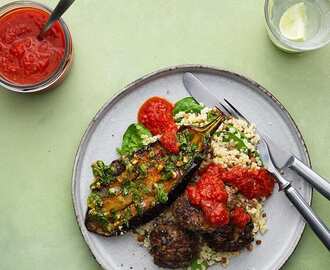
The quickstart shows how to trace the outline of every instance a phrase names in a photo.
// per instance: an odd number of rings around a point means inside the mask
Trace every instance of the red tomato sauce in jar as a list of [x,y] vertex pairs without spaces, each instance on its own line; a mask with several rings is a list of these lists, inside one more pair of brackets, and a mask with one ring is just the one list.
[[49,13],[40,9],[32,7],[18,8],[7,13],[0,18],[0,74],[3,78],[12,83],[22,85],[30,85],[37,84],[48,79],[59,67],[64,56],[65,48],[65,36],[64,31],[59,22],[54,23],[53,27],[47,32],[40,41],[37,37],[42,27],[49,17]]
[[148,128],[153,135],[161,135],[160,141],[163,146],[170,152],[175,153],[179,153],[179,144],[176,137],[177,127],[173,118],[172,112],[174,107],[172,103],[163,98],[159,97],[152,97],[145,101],[139,110],[138,115],[138,121]]

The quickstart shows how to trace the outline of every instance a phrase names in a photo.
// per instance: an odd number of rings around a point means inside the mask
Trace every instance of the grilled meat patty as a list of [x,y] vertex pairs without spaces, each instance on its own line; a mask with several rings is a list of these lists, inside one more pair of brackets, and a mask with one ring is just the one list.
[[199,245],[197,236],[193,233],[185,230],[181,227],[176,224],[172,223],[166,223],[164,224],[160,224],[152,230],[149,237],[150,239],[151,250],[150,252],[153,256],[155,264],[161,267],[172,268],[177,268],[189,266],[192,260],[198,255],[199,249]]
[[211,248],[217,251],[226,252],[231,252],[238,251],[249,245],[254,239],[252,233],[254,226],[252,222],[250,222],[242,229],[240,229],[236,226],[230,224],[223,226],[216,231],[211,233],[207,233],[203,235],[204,239]]
[[203,239],[207,242],[210,247],[217,251],[236,251],[240,250],[245,247],[253,241],[253,236],[252,231],[254,226],[252,222],[249,222],[243,229],[239,229],[236,225],[230,224],[220,227],[215,227],[208,223],[203,214],[202,210],[199,209],[190,204],[189,200],[185,194],[183,194],[173,203],[172,208],[172,213],[175,218],[176,223],[182,227],[190,231],[201,233],[203,235]]
[[189,200],[185,194],[183,194],[173,203],[172,208],[172,213],[175,218],[177,223],[184,228],[191,231],[196,232],[208,233],[213,232],[217,229],[207,222],[203,214],[202,210],[195,207],[190,204]]

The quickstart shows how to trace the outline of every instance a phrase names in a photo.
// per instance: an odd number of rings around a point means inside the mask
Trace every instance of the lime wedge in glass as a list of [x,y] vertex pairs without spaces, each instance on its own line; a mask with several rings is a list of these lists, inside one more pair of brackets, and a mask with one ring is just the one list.
[[302,2],[295,4],[288,8],[283,14],[280,20],[279,26],[281,34],[288,39],[292,40],[293,41],[304,41],[305,39],[305,31],[306,17],[306,13],[305,4]]

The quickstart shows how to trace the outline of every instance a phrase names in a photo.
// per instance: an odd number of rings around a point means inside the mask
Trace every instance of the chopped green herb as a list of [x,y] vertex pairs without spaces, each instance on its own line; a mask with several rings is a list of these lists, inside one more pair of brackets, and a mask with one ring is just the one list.
[[249,141],[248,140],[243,133],[236,129],[234,126],[230,125],[229,125],[227,129],[228,130],[221,131],[220,135],[224,136],[223,137],[223,141],[225,142],[229,142],[233,141],[235,145],[235,148],[239,150],[244,153],[248,153],[249,151],[247,145]]
[[109,216],[106,214],[100,211],[96,211],[95,209],[90,209],[89,211],[89,215],[95,220],[101,224],[103,226],[105,226],[109,224]]
[[97,161],[93,164],[92,163],[92,167],[93,175],[96,177],[103,177],[104,175],[104,173],[107,167],[104,163],[104,162],[99,160]]
[[135,184],[131,181],[127,181],[123,183],[122,194],[125,196],[127,196],[132,188],[132,186]]
[[92,209],[97,209],[101,207],[102,207],[103,203],[102,199],[99,194],[93,192],[88,196],[87,203],[88,207]]
[[114,196],[120,193],[121,189],[118,187],[112,187],[108,189],[108,195],[110,196]]
[[198,147],[196,144],[192,143],[191,146],[191,151],[196,151]]
[[116,212],[117,211],[112,211],[111,214],[111,218],[115,221],[119,219],[120,219],[121,216],[120,213]]
[[172,162],[176,162],[178,160],[178,156],[176,155],[172,155],[171,154],[170,159]]
[[168,180],[172,178],[176,169],[176,168],[175,164],[169,161],[167,161],[163,169],[161,177],[162,180]]
[[141,203],[135,203],[136,208],[137,212],[138,215],[141,216],[142,216],[143,212],[143,205],[142,207]]
[[[144,192],[146,188],[143,184],[137,184],[136,182],[130,181],[126,181],[123,185],[123,195],[126,196],[129,194],[133,195],[132,196],[132,199],[137,208],[138,213],[138,215],[140,210],[142,211],[143,209],[141,205],[143,197],[142,198]],[[140,208],[142,209],[139,209]]]
[[190,144],[193,137],[193,136],[189,130],[187,129],[185,129],[177,134],[178,141],[182,150],[186,150],[186,149]]
[[166,203],[168,200],[168,195],[164,188],[164,185],[161,183],[156,184],[158,183],[154,184],[155,188],[155,190],[156,200],[161,203]]
[[108,184],[115,179],[111,171],[109,166],[105,165],[104,162],[99,160],[100,161],[96,161],[93,165],[92,163],[92,169],[94,177],[95,177],[103,184]]
[[146,176],[147,174],[148,167],[147,164],[140,164],[138,168],[139,172],[140,175],[142,176]]
[[142,187],[142,191],[145,195],[146,194],[150,193],[150,191],[144,184]]
[[205,270],[209,267],[208,266],[207,262],[200,259],[195,259],[197,260],[194,260],[189,268],[191,270]]
[[129,221],[132,215],[131,213],[131,209],[128,207],[129,208],[125,209],[124,216],[125,223],[128,228],[129,226]]

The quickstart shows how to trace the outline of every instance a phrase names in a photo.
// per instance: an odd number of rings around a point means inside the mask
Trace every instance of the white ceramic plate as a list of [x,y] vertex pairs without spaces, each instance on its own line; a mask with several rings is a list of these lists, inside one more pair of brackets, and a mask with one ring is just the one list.
[[[303,140],[295,124],[283,106],[268,92],[258,84],[238,74],[209,67],[195,66],[181,66],[158,71],[146,76],[132,83],[105,104],[92,120],[81,141],[76,157],[73,174],[73,197],[74,207],[78,223],[86,242],[99,264],[106,269],[125,269],[146,270],[159,269],[152,263],[152,258],[144,248],[139,246],[130,234],[119,237],[107,238],[88,232],[84,224],[84,217],[87,209],[86,202],[92,177],[90,165],[93,161],[101,159],[108,163],[117,158],[116,149],[121,143],[122,136],[128,125],[136,121],[137,113],[140,105],[148,98],[155,95],[164,97],[173,102],[189,95],[182,84],[182,74],[188,71],[193,73],[219,98],[226,97],[236,105],[265,133],[284,147],[291,151],[306,164],[310,165],[309,157]],[[280,268],[292,253],[300,238],[304,228],[304,221],[292,205],[288,201],[283,193],[279,193],[276,188],[273,194],[267,201],[265,207],[268,219],[268,231],[264,236],[256,237],[262,240],[262,244],[252,252],[243,251],[241,255],[232,259],[226,270],[242,269],[257,270],[271,270]],[[311,202],[312,188],[299,177],[291,172],[287,172],[285,176],[291,179],[294,185],[302,194],[307,201]],[[211,267],[211,269],[219,269],[219,265]]]

